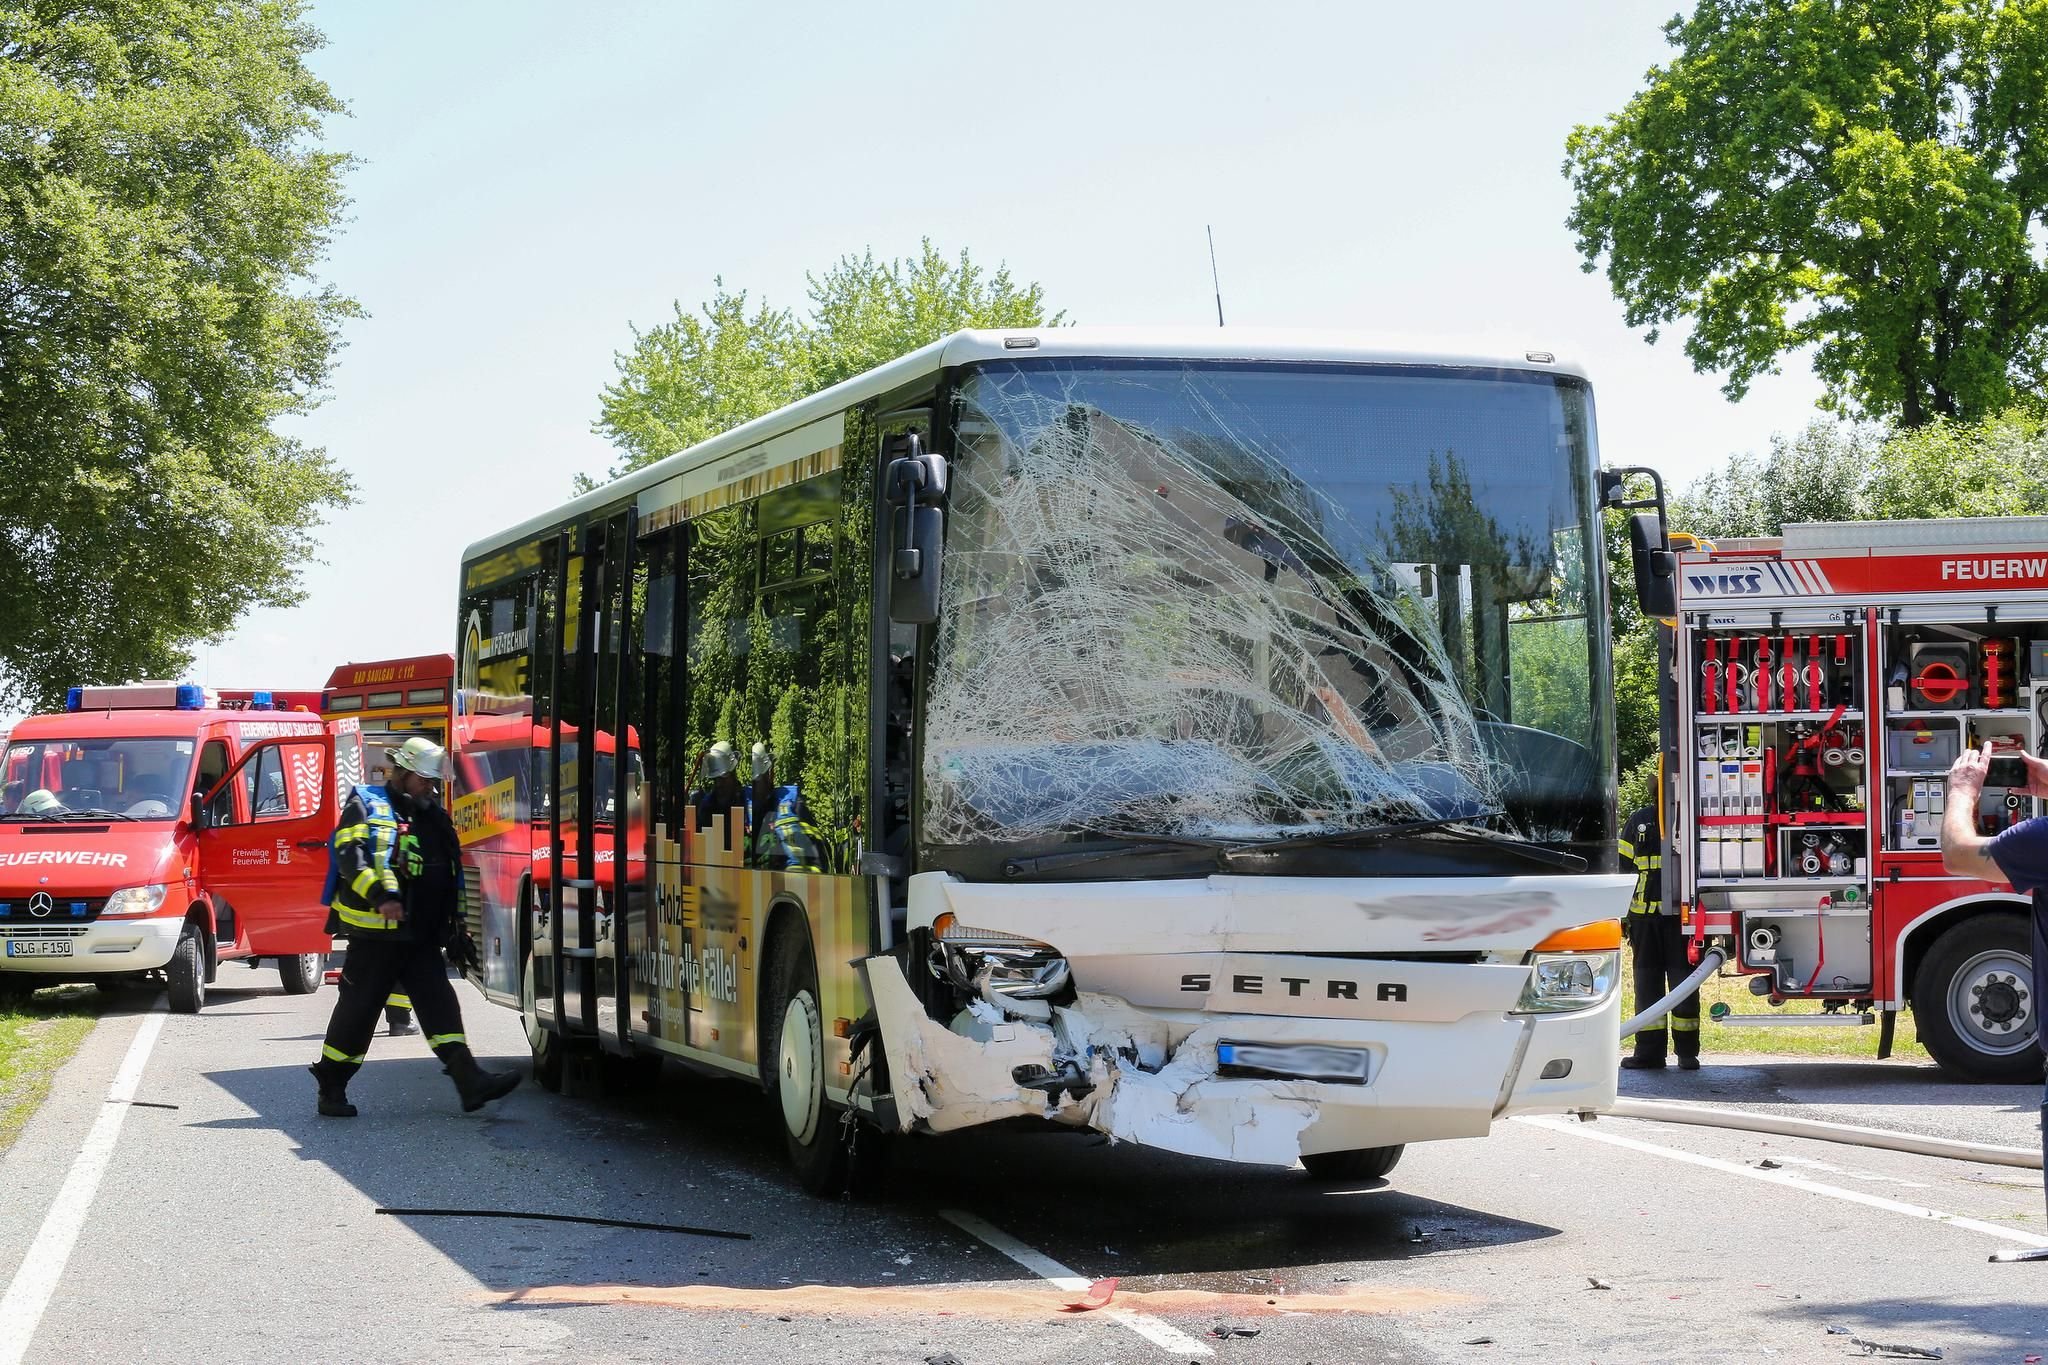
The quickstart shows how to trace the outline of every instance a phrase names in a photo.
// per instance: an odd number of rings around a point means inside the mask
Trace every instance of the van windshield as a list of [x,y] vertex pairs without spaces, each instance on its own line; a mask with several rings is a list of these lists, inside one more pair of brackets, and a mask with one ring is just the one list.
[[190,788],[194,743],[190,738],[82,739],[19,740],[7,746],[3,784],[0,788],[0,820],[59,819],[73,814],[148,820],[173,820],[184,808]]

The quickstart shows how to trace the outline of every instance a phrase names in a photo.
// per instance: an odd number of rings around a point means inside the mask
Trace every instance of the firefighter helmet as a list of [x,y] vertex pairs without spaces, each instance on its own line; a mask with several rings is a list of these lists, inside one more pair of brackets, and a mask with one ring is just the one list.
[[446,775],[445,749],[420,736],[412,736],[390,755],[390,761],[394,766],[438,782]]

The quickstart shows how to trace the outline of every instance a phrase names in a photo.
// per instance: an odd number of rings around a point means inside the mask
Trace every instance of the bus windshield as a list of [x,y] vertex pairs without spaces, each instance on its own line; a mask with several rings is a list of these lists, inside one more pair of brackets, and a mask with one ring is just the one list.
[[967,373],[957,391],[943,596],[925,714],[923,836],[939,847],[1061,843],[1084,837],[1162,835],[1253,842],[1471,820],[1506,838],[1562,845],[1599,843],[1611,797],[1611,728],[1590,393],[1577,379],[1516,371],[1429,366],[1089,361],[994,362]]

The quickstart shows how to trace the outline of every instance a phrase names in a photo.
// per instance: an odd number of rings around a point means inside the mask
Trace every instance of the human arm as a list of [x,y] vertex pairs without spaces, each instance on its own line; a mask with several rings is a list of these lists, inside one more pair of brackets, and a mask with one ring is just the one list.
[[[1976,816],[1991,758],[1992,748],[1988,743],[1979,750],[1963,752],[1950,771],[1941,830],[1944,869],[1951,874],[2011,884],[2023,892],[2048,883],[2048,820],[2028,820],[1989,838],[1976,833]],[[2027,795],[2048,800],[2048,761],[2022,752],[2028,775]]]

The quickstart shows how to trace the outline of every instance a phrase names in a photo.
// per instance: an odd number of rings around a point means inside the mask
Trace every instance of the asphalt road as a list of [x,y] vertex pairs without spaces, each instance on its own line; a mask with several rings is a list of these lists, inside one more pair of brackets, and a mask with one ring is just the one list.
[[[563,1100],[529,1085],[481,1115],[464,1116],[423,1041],[379,1039],[351,1093],[365,1112],[355,1121],[319,1120],[306,1072],[334,995],[284,996],[272,972],[227,966],[204,1015],[164,1016],[142,995],[99,1025],[0,1168],[0,1288],[15,1295],[0,1322],[0,1361],[697,1361],[1132,1362],[1824,1361],[1866,1359],[1853,1337],[1940,1348],[1953,1361],[2019,1362],[2048,1350],[2048,1265],[1987,1265],[1990,1251],[2048,1243],[2038,1174],[1813,1143],[1626,1121],[1501,1123],[1489,1139],[1413,1147],[1388,1182],[1368,1188],[1320,1188],[1301,1175],[1170,1158],[1073,1134],[1015,1131],[903,1143],[883,1198],[862,1204],[812,1201],[788,1180],[765,1105],[746,1087],[669,1070],[655,1093],[629,1099]],[[1941,1086],[1912,1066],[1745,1059],[1696,1074],[1629,1077],[1631,1090],[2025,1146],[2037,1142],[2035,1090]],[[545,1211],[743,1231],[750,1240],[560,1223],[377,1214],[378,1207]],[[518,1020],[463,990],[479,1055],[524,1066]],[[1074,1294],[1045,1281],[1119,1277],[1109,1310],[1061,1313]],[[126,1105],[108,1101],[138,1031],[160,1029]],[[99,1153],[104,1175],[89,1190],[72,1171]],[[51,1234],[69,1216],[78,1232],[68,1251]]]

